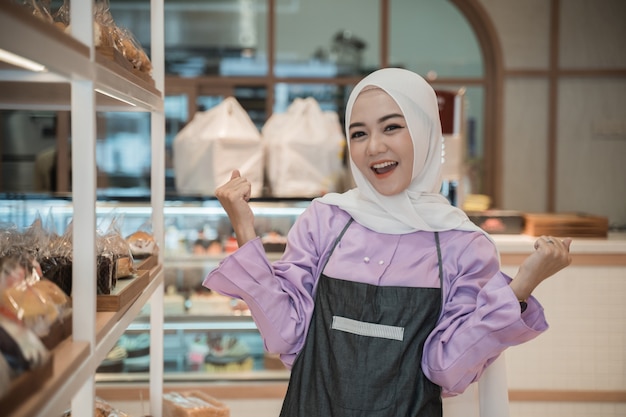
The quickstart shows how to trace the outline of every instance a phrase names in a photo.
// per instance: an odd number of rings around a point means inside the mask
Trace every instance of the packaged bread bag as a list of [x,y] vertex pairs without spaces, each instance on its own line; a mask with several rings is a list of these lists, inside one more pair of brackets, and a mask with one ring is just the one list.
[[266,173],[272,196],[285,198],[296,197],[316,197],[339,190],[343,172],[343,154],[345,147],[345,140],[337,113],[333,111],[324,111],[313,97],[295,99],[285,113],[274,113],[263,127],[262,133],[266,156]]
[[55,284],[51,281],[41,277],[31,263],[26,258],[13,255],[0,258],[0,315],[11,318],[23,325],[43,340],[46,347],[52,347],[56,344],[55,335],[50,336],[50,332],[59,328],[59,338],[65,338],[65,322],[70,320],[71,309],[71,299]]
[[234,97],[228,97],[218,105],[204,112],[198,112],[189,123],[176,136],[173,143],[173,162],[175,174],[175,185],[178,192],[184,194],[214,195],[215,189],[228,181],[234,169],[238,169],[243,177],[247,178],[252,184],[251,198],[262,195],[264,164],[263,150],[260,132],[247,113]]

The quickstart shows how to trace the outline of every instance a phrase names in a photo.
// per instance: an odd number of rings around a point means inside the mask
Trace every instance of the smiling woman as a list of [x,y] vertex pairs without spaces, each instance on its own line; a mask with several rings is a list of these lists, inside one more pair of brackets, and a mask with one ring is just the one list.
[[571,240],[539,239],[535,251],[524,261],[514,279],[500,271],[499,256],[493,240],[441,194],[442,136],[436,94],[421,76],[405,69],[388,68],[372,72],[356,85],[346,105],[346,121],[352,172],[357,187],[344,193],[329,193],[313,201],[290,228],[283,256],[271,263],[254,228],[254,215],[248,203],[252,183],[234,170],[231,180],[216,190],[216,195],[228,215],[240,247],[208,274],[202,285],[224,295],[244,300],[256,322],[268,352],[275,353],[292,372],[280,417],[296,417],[316,415],[386,416],[390,415],[442,417],[442,397],[461,394],[486,371],[507,348],[531,340],[548,328],[540,303],[530,295],[541,282],[570,264],[569,247]]
[[364,89],[354,104],[349,131],[349,141],[350,153],[352,161],[359,171],[363,174],[379,193],[386,195],[393,195],[407,188],[412,178],[413,162],[413,146],[409,130],[398,104],[384,90],[377,88]]

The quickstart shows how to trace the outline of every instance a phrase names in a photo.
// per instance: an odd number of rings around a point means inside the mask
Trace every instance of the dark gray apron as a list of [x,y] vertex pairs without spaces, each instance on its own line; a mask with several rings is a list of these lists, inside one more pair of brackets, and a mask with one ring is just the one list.
[[[425,340],[436,325],[441,309],[442,288],[384,287],[327,277],[322,269],[315,298],[315,306],[305,344],[295,361],[280,417],[442,417],[441,388],[428,380],[421,369],[421,362]],[[437,248],[440,282],[442,282],[442,268],[438,234],[434,233]],[[349,225],[349,222],[333,246],[332,251]]]

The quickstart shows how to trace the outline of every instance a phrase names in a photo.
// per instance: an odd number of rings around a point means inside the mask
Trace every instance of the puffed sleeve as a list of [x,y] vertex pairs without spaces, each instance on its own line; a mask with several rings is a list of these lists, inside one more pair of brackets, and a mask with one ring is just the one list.
[[321,205],[313,204],[299,216],[287,235],[287,247],[281,259],[272,263],[268,260],[259,237],[248,242],[220,262],[218,266],[207,275],[203,282],[204,286],[219,293],[245,301],[264,341],[265,349],[269,352],[280,354],[282,360],[289,368],[293,363],[295,357],[303,346],[314,306],[314,291],[319,271],[320,260],[329,244],[328,222],[334,222],[328,209],[317,210]]
[[547,329],[543,309],[537,300],[531,297],[528,301],[528,308],[522,315],[517,298],[509,286],[511,278],[500,271],[499,259],[494,244],[481,233],[474,233],[471,242],[451,242],[441,243],[444,256],[444,303],[440,319],[425,344],[422,366],[425,373],[430,380],[442,387],[444,396],[462,393],[471,383],[478,380],[486,367],[491,363],[507,348],[533,339]]

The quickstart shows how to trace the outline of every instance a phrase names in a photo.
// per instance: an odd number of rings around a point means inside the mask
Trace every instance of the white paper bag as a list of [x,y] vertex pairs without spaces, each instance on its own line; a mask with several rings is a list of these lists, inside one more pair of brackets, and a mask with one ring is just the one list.
[[175,173],[175,185],[178,192],[184,194],[214,195],[215,189],[229,180],[233,169],[238,169],[243,177],[247,178],[252,184],[251,197],[259,197],[263,190],[264,160],[261,134],[248,115],[235,98],[229,97],[208,111],[196,113],[193,119],[176,136],[173,143],[173,162]]
[[272,196],[277,197],[317,197],[329,192],[338,191],[338,187],[343,174],[343,154],[345,146],[345,138],[336,112],[322,110],[314,98],[297,98],[288,108],[286,112],[273,114],[263,127],[262,134],[266,156],[266,173]]

